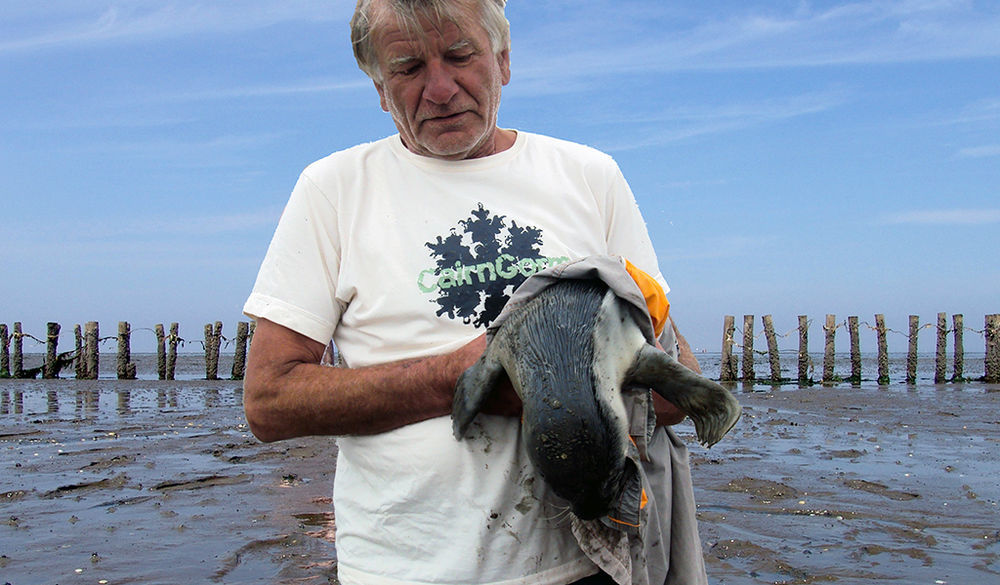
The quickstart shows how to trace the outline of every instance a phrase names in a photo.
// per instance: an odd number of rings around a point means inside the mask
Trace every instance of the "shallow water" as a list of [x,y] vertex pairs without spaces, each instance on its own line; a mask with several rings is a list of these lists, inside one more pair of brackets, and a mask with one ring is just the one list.
[[[0,380],[0,583],[23,584],[220,582],[225,583],[335,583],[336,558],[330,500],[336,449],[332,439],[312,438],[265,445],[253,438],[243,420],[241,382],[196,380],[200,367],[192,357],[189,379],[178,381]],[[734,386],[746,413],[732,433],[710,451],[695,445],[692,425],[678,425],[679,434],[690,442],[703,545],[711,583],[987,583],[1000,581],[1000,387],[976,383],[934,386],[923,366],[918,385],[799,387]],[[713,362],[701,355],[710,377]]]
[[710,574],[716,583],[1000,583],[1000,462],[1000,387],[966,386],[922,386],[888,389],[839,387],[743,394],[744,417],[731,435],[710,451],[692,447],[692,460],[703,542]]
[[336,448],[332,439],[318,438],[263,445],[251,436],[243,419],[240,382],[48,381],[7,381],[0,381],[0,519],[0,581],[18,585],[36,583],[157,583],[206,582],[237,583],[327,583],[333,578],[335,558],[330,499]]

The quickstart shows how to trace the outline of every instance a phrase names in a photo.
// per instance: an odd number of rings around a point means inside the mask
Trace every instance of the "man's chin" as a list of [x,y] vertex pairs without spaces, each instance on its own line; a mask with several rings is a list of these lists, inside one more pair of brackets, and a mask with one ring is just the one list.
[[442,133],[429,140],[422,141],[422,149],[427,154],[436,158],[449,159],[457,159],[474,158],[486,155],[484,145],[486,141],[484,136],[471,137],[466,133]]

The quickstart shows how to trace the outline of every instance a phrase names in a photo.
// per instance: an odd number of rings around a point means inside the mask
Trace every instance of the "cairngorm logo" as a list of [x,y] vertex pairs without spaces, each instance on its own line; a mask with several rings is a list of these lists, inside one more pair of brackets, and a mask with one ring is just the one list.
[[417,276],[417,286],[421,293],[435,296],[430,300],[440,305],[436,315],[462,320],[479,328],[485,328],[497,317],[513,291],[529,276],[548,267],[567,262],[570,258],[562,257],[549,258],[541,255],[542,233],[540,229],[530,226],[519,226],[514,220],[508,223],[505,216],[494,215],[481,204],[444,237],[438,236],[435,242],[426,242],[436,266],[425,270]]
[[493,262],[485,262],[474,265],[466,265],[456,262],[453,268],[435,269],[430,269],[422,271],[418,280],[418,286],[423,293],[432,293],[440,289],[449,289],[456,286],[482,284],[495,281],[500,278],[506,281],[514,280],[520,275],[526,278],[543,269],[569,261],[567,257],[549,258],[516,258],[508,254],[503,254]]

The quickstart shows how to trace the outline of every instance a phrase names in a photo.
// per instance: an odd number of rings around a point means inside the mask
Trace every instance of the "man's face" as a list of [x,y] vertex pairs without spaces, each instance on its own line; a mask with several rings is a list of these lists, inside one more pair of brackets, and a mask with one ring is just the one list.
[[488,35],[479,22],[477,15],[466,9],[457,23],[435,22],[420,18],[421,34],[410,34],[391,17],[374,32],[374,43],[383,81],[375,84],[384,110],[390,113],[407,148],[415,153],[442,159],[456,160],[486,156],[495,153],[496,125],[502,86],[507,84],[510,78],[508,50],[496,55],[491,49]]

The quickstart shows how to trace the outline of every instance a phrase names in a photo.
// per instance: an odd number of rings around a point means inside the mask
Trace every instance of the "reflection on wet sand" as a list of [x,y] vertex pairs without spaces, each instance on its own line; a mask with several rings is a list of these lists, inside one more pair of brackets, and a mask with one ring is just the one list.
[[[262,444],[251,436],[243,417],[238,381],[50,381],[0,380],[0,574],[6,582],[157,583],[194,582],[245,583],[336,583],[335,518],[330,504],[337,445],[328,437]],[[926,386],[797,389],[739,392],[745,415],[730,435],[709,451],[696,445],[691,424],[678,425],[678,433],[689,442],[704,551],[712,582],[730,584],[787,583],[992,583],[1000,573],[1000,431],[1000,388],[981,385]]]

